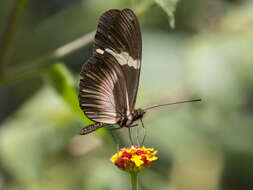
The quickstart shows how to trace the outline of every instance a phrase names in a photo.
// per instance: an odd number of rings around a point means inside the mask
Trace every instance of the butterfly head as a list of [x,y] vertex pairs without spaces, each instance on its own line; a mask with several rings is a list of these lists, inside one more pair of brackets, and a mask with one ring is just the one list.
[[122,127],[130,127],[133,123],[134,122],[139,119],[143,119],[142,118],[146,112],[142,109],[136,109],[138,110],[134,110],[134,112],[124,116],[122,116],[120,121],[119,124]]
[[146,111],[140,108],[138,109],[136,109],[133,114],[133,121],[135,121],[139,119],[142,119],[144,115],[146,112]]

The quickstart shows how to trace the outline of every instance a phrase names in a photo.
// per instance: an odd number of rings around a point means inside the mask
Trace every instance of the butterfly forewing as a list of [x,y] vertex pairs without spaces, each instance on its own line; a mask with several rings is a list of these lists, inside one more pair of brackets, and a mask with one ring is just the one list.
[[83,66],[81,74],[82,78],[80,81],[79,98],[80,106],[88,118],[89,117],[92,121],[111,124],[115,124],[121,119],[123,115],[127,115],[134,110],[134,105],[135,103],[138,86],[141,62],[141,36],[139,24],[137,19],[133,12],[129,9],[124,9],[123,11],[115,10],[110,10],[106,12],[100,17],[97,31],[95,37],[93,55]]
[[142,46],[142,41],[139,23],[137,18],[131,9],[125,9],[121,11],[117,10],[110,10],[106,12],[100,17],[97,31],[95,37],[94,48],[93,52],[96,54],[103,52],[107,52],[114,56],[121,68],[126,80],[127,91],[128,93],[130,111],[133,111],[136,99],[136,95],[138,90],[139,79],[141,66]]

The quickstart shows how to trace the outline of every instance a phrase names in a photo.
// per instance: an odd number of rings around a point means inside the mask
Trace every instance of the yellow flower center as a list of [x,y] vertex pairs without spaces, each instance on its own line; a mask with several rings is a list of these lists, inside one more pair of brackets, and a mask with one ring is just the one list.
[[142,156],[134,155],[133,155],[131,159],[131,161],[133,161],[137,167],[141,166],[144,162],[142,159]]

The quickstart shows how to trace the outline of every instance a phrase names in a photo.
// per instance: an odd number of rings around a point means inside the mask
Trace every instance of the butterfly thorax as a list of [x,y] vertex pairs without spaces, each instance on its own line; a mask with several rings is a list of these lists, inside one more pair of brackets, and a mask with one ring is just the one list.
[[122,116],[118,123],[121,128],[124,127],[131,127],[132,124],[137,120],[142,119],[143,115],[144,117],[145,111],[142,109],[138,109],[134,110],[134,113],[127,115]]

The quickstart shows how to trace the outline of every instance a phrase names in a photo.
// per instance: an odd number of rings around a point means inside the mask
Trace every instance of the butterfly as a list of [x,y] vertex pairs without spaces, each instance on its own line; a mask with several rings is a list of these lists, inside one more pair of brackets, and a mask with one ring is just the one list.
[[94,121],[94,123],[83,128],[80,132],[81,135],[85,135],[105,126],[117,124],[121,128],[125,127],[130,128],[134,126],[133,123],[137,120],[141,120],[148,109],[160,106],[186,102],[199,101],[200,99],[170,103],[161,105],[156,105],[143,109],[135,109],[136,98],[138,89],[141,68],[142,48],[142,40],[139,22],[134,12],[130,9],[119,10],[113,9],[107,11],[100,16],[98,25],[94,40],[93,52],[93,56],[84,63],[80,74],[81,76],[79,87],[79,104],[84,113],[90,120]]

